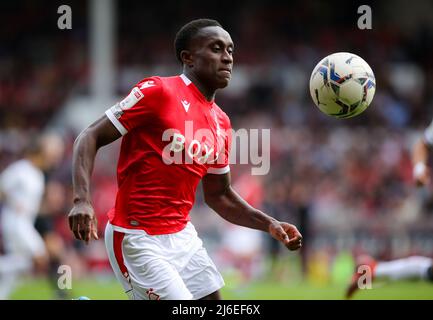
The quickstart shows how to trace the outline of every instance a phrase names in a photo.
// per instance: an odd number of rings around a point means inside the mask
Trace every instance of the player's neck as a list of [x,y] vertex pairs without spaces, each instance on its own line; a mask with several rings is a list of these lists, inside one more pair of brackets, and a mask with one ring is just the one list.
[[198,79],[193,73],[189,72],[186,70],[184,70],[184,73],[187,78],[192,82],[203,95],[206,99],[208,101],[212,101],[215,99],[215,95],[216,91],[212,89],[209,89],[200,81]]

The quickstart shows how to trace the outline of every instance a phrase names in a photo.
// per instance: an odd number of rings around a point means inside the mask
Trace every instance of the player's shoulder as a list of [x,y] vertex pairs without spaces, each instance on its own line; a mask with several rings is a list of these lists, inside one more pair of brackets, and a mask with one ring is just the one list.
[[158,76],[150,76],[142,79],[135,85],[141,88],[142,87],[146,88],[151,87],[162,87],[179,86],[181,83],[180,79],[181,80],[179,76],[170,76],[166,77]]
[[153,91],[163,89],[164,83],[159,76],[150,76],[144,78],[139,81],[138,81],[134,87],[136,87],[141,91],[148,89],[147,91],[151,90]]
[[18,173],[32,171],[32,166],[28,160],[22,159],[18,159],[20,160],[17,160],[8,165],[8,167],[4,170],[7,171],[14,171]]
[[167,77],[157,76],[151,76],[142,79],[135,85],[144,95],[147,91],[148,94],[153,93],[158,93],[161,95],[168,94],[171,90],[169,89],[177,89],[181,83],[179,76],[171,76]]
[[20,159],[8,165],[3,172],[3,176],[9,177],[22,178],[26,179],[28,181],[32,179],[38,179],[42,178],[43,180],[43,173],[37,168],[33,165],[28,160],[24,159]]
[[28,160],[26,159],[22,159],[15,162],[15,170],[16,170],[29,175],[31,174],[38,178],[43,177],[43,172]]

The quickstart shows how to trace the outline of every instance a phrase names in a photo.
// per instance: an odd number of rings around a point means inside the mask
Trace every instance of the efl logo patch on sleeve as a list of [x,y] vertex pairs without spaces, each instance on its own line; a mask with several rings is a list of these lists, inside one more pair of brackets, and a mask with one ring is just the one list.
[[120,119],[123,114],[123,110],[121,108],[119,103],[117,103],[117,104],[111,107],[110,109],[111,111],[117,119]]
[[143,94],[138,87],[134,87],[128,96],[119,103],[119,105],[122,110],[126,110],[131,108],[132,107],[145,96]]

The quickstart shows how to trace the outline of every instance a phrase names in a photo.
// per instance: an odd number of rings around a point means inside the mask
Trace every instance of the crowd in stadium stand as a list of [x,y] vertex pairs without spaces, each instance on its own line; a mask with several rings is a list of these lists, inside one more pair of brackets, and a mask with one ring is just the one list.
[[[416,190],[413,185],[410,152],[414,142],[429,123],[433,113],[433,28],[419,27],[408,35],[384,23],[379,30],[360,32],[352,25],[351,16],[337,19],[334,12],[320,12],[336,24],[318,28],[311,15],[321,19],[315,5],[296,2],[291,11],[279,10],[278,6],[251,6],[240,15],[221,15],[221,9],[209,6],[232,34],[235,44],[235,66],[231,87],[217,95],[217,102],[231,118],[233,128],[271,128],[271,172],[264,176],[250,176],[250,166],[236,165],[232,167],[233,185],[246,199],[279,218],[300,223],[308,240],[304,245],[312,252],[325,246],[368,251],[372,254],[400,256],[410,253],[432,254],[433,242],[425,236],[426,228],[433,223],[431,190]],[[73,30],[62,34],[47,24],[52,22],[41,9],[12,7],[0,14],[11,28],[1,31],[0,72],[0,170],[19,156],[30,136],[44,129],[66,101],[75,95],[88,93],[89,65],[85,19],[75,20]],[[144,13],[146,17],[137,17],[137,4],[119,4],[117,67],[118,72],[117,93],[119,97],[124,96],[135,82],[146,76],[150,70],[160,70],[164,73],[180,70],[176,63],[172,47],[175,30],[185,21],[180,19],[183,10],[165,12],[162,7],[155,7],[156,12],[168,14],[164,27],[156,20],[159,14]],[[372,106],[362,115],[354,119],[336,120],[321,114],[310,100],[308,82],[312,68],[326,54],[343,50],[360,54],[373,67],[377,81],[377,90]],[[71,157],[73,140],[79,132],[66,129],[62,133],[68,150],[61,167],[47,175],[50,184],[42,212],[52,216],[53,228],[61,236],[65,250],[65,260],[79,270],[108,267],[103,244],[96,244],[84,247],[74,241],[67,225],[66,216],[71,204]],[[116,191],[114,159],[118,145],[104,151],[113,155],[98,158],[93,179],[93,196],[101,235],[107,220],[105,213],[113,204]],[[223,223],[205,207],[199,193],[192,217],[208,241],[224,243]],[[411,239],[409,246],[395,247],[391,241],[407,237]],[[14,22],[12,11],[25,20],[24,24]],[[378,240],[375,247],[368,246],[372,239]],[[35,35],[28,37],[30,25]],[[311,26],[305,26],[305,20],[312,21]],[[81,13],[86,14],[85,6],[81,5]]]

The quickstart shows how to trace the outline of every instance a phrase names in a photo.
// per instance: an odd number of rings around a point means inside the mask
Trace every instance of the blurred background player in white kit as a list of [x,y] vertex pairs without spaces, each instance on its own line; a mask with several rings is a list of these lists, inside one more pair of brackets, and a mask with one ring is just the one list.
[[[399,280],[412,279],[429,281],[433,283],[433,259],[422,256],[410,256],[405,258],[397,259],[390,261],[376,261],[372,258],[368,256],[362,256],[358,258],[357,266],[364,265],[368,266],[371,271],[372,280],[385,279],[393,281]],[[418,140],[415,145],[412,152],[413,170],[413,175],[415,182],[418,187],[424,187],[429,185],[431,180],[430,169],[431,154],[433,149],[433,120]],[[346,297],[351,298],[355,292],[359,289],[358,280],[364,274],[355,270],[352,280],[346,291]]]
[[53,133],[34,138],[26,150],[23,158],[10,164],[0,175],[0,190],[2,206],[0,214],[0,231],[5,254],[0,257],[0,299],[7,299],[10,294],[17,284],[20,276],[33,270],[41,272],[47,271],[48,261],[47,251],[43,239],[33,225],[40,208],[45,189],[44,171],[51,169],[59,163],[63,156],[64,147],[61,139]]
[[431,258],[422,256],[412,256],[400,259],[397,259],[389,261],[376,261],[372,258],[368,256],[362,256],[358,258],[357,269],[346,292],[346,298],[351,298],[355,292],[360,288],[359,279],[362,284],[365,284],[365,280],[361,279],[361,276],[367,277],[365,269],[358,269],[359,266],[367,266],[369,269],[372,281],[377,280],[386,280],[390,281],[407,280],[421,280],[433,282],[433,261]]

